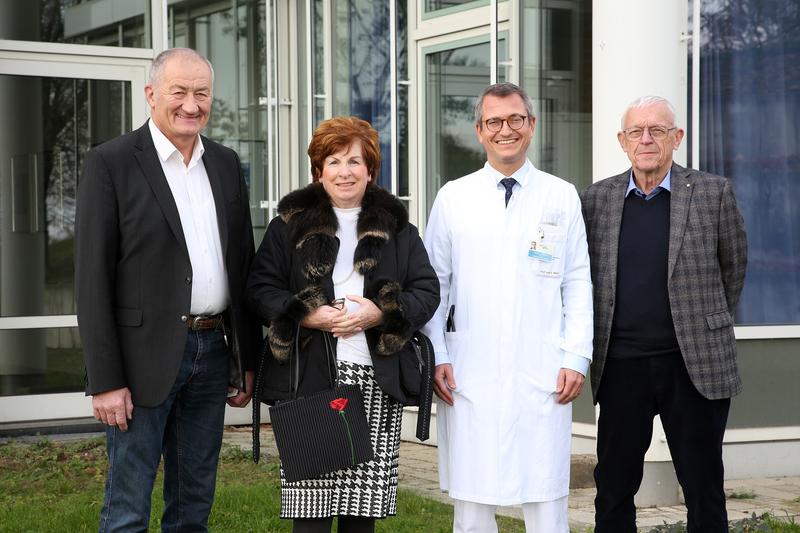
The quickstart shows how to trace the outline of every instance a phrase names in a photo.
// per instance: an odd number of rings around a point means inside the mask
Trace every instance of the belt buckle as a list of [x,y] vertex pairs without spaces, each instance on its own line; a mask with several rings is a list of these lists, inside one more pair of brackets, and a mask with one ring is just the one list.
[[190,319],[189,326],[191,330],[196,331],[204,330],[208,329],[212,329],[217,326],[217,323],[211,324],[207,324],[208,321],[218,321],[218,316],[202,315],[196,315]]

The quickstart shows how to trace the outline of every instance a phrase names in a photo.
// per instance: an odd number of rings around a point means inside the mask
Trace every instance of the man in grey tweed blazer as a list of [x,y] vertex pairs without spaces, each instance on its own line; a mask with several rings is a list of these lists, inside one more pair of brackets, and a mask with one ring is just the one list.
[[733,315],[743,286],[746,264],[746,234],[730,183],[725,178],[681,167],[671,160],[685,133],[675,125],[674,107],[662,97],[642,97],[633,102],[624,113],[618,139],[632,164],[631,169],[590,186],[581,195],[588,240],[594,295],[594,347],[591,375],[593,398],[601,406],[598,424],[596,482],[596,533],[635,533],[636,510],[632,500],[641,483],[644,455],[650,444],[654,415],[660,414],[688,510],[688,532],[728,532],[723,485],[722,443],[731,397],[742,389],[736,361]]

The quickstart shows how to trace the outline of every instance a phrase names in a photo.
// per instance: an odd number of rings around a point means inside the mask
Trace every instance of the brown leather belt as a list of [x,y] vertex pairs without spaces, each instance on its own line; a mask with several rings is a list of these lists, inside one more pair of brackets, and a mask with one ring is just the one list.
[[223,314],[217,314],[215,315],[188,315],[186,322],[188,328],[194,331],[216,329],[223,321]]

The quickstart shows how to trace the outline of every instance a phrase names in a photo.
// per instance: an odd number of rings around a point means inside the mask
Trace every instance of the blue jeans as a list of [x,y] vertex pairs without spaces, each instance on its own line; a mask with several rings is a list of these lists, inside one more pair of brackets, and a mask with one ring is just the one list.
[[214,497],[217,463],[222,440],[228,380],[228,351],[221,330],[189,331],[181,366],[172,389],[162,404],[152,408],[135,406],[127,433],[111,426],[106,429],[109,466],[106,482],[104,503],[101,511],[100,532],[147,532],[150,517],[152,489],[162,453],[164,458],[164,494],[165,506],[162,518],[162,532],[205,532]]

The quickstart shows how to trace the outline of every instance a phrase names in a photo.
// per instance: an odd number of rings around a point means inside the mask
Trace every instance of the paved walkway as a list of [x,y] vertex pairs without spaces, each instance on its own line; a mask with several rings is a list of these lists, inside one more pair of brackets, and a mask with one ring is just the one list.
[[[725,486],[726,493],[753,494],[752,498],[728,500],[728,512],[730,520],[749,518],[754,512],[758,515],[769,512],[778,517],[792,516],[800,518],[800,477],[785,477],[781,478],[760,478],[726,481]],[[433,447],[414,443],[402,442],[400,457],[400,486],[436,500],[451,504],[447,495],[441,492],[438,487],[437,450]],[[593,511],[594,488],[570,490],[569,513],[570,527],[577,532],[591,531],[593,523]],[[638,509],[637,513],[640,530],[646,531],[655,526],[686,521],[686,508],[681,506]],[[226,428],[225,441],[251,450],[251,434],[249,428]],[[270,429],[262,427],[262,454],[275,457],[277,453]],[[521,510],[517,507],[503,507],[497,512],[522,519]]]

